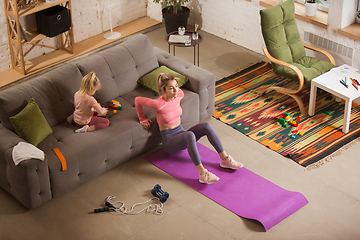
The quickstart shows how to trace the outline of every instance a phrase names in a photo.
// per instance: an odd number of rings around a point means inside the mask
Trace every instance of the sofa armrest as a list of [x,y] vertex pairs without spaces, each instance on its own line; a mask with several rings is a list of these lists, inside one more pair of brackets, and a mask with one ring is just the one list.
[[161,49],[154,47],[155,53],[157,57],[158,61],[160,65],[164,65],[177,72],[189,78],[189,80],[185,86],[189,89],[199,94],[200,103],[199,106],[199,116],[200,122],[214,115],[215,97],[215,75],[212,73],[206,70],[196,66],[184,60],[172,55]]
[[10,130],[1,126],[0,129],[0,172],[2,173],[0,179],[1,186],[12,195],[27,208],[32,209],[44,203],[52,198],[48,167],[48,162],[45,155],[44,161],[37,159],[32,159],[23,161],[16,166],[13,161],[12,154],[13,147],[20,142],[24,142],[24,140]]

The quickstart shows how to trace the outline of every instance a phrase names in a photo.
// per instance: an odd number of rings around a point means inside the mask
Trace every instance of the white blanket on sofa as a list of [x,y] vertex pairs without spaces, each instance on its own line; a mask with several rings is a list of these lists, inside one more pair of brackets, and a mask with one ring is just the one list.
[[12,153],[12,157],[15,164],[16,165],[25,160],[34,159],[44,160],[44,152],[33,145],[29,143],[24,142],[20,142],[13,148]]

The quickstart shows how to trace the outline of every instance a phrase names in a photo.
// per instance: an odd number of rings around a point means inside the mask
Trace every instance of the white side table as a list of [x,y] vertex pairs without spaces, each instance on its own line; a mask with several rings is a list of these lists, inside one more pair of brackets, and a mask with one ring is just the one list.
[[[310,116],[313,116],[315,112],[315,108],[317,89],[318,87],[340,98],[345,100],[345,105],[343,125],[343,132],[346,133],[349,131],[349,127],[351,110],[352,101],[359,97],[360,97],[360,85],[358,91],[352,84],[351,78],[356,78],[360,83],[360,75],[357,71],[357,69],[352,68],[353,71],[351,71],[347,74],[339,75],[339,70],[342,66],[334,69],[313,79],[311,82],[310,98],[309,105],[309,110],[308,112]],[[345,75],[348,83],[348,89],[338,81],[341,79],[345,79]]]

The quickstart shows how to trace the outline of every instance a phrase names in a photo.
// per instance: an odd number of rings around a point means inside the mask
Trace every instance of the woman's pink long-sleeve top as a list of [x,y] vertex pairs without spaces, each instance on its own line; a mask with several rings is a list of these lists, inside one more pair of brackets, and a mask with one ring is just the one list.
[[151,99],[143,97],[135,97],[135,105],[136,109],[139,119],[140,123],[146,122],[147,120],[144,115],[143,106],[145,106],[155,110],[157,120],[158,124],[165,126],[171,126],[179,122],[180,122],[180,118],[182,113],[182,108],[181,110],[180,102],[184,95],[183,91],[180,88],[178,94],[174,100],[168,101],[163,95],[156,99]]

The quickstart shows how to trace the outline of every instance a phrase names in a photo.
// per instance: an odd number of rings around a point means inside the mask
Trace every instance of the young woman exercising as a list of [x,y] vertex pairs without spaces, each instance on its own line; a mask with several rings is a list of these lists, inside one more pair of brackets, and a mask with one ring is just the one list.
[[196,143],[201,137],[206,136],[211,144],[218,153],[221,159],[220,166],[224,168],[238,169],[244,166],[240,163],[235,161],[231,156],[226,154],[220,141],[216,133],[210,124],[206,122],[200,123],[194,126],[187,131],[181,126],[180,117],[182,113],[180,102],[184,95],[183,91],[178,86],[178,79],[172,75],[167,73],[160,73],[157,79],[157,85],[159,96],[156,100],[143,97],[135,97],[135,104],[140,123],[148,130],[150,129],[152,123],[150,119],[145,118],[143,111],[143,106],[145,106],[155,110],[156,116],[160,131],[164,150],[170,154],[174,154],[182,150],[187,148],[189,155],[197,168],[199,173],[199,182],[204,183],[211,184],[219,180],[219,178],[205,169],[202,164],[200,158]]

